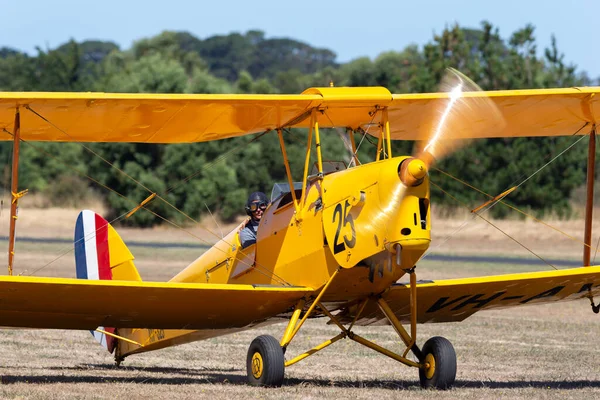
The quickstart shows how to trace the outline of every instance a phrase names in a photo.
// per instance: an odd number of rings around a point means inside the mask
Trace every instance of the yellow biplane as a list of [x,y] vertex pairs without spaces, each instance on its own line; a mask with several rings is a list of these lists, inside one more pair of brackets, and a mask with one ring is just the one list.
[[[0,277],[0,326],[89,330],[115,357],[117,363],[134,354],[218,336],[280,322],[287,323],[279,339],[262,334],[250,344],[247,356],[247,375],[251,385],[281,386],[286,368],[345,337],[418,370],[421,386],[445,389],[454,383],[457,365],[454,348],[446,338],[434,337],[419,346],[417,324],[461,321],[481,310],[584,298],[589,298],[595,311],[594,298],[600,290],[600,266],[590,266],[590,253],[596,122],[600,114],[600,87],[486,92],[476,91],[465,77],[453,71],[447,91],[430,94],[393,94],[381,87],[356,88],[330,87],[309,89],[298,95],[183,95],[79,93],[0,93],[0,125],[3,140],[14,140],[11,221],[9,248],[9,275]],[[208,141],[266,132],[277,131],[288,181],[273,197],[260,222],[256,244],[241,249],[238,226],[167,283],[143,282],[126,245],[108,221],[88,210],[81,213],[75,228],[75,258],[78,279],[12,276],[18,190],[18,147],[21,141],[186,143]],[[583,267],[570,269],[453,280],[417,281],[417,265],[431,243],[430,182],[427,174],[434,161],[451,151],[459,139],[562,135],[590,135],[587,208]],[[308,318],[321,317],[340,328],[340,334],[293,358],[286,350]],[[323,159],[319,132],[324,128],[346,129],[350,163],[329,172]],[[287,128],[303,128],[309,131],[302,182],[292,180],[284,139]],[[392,325],[405,349],[396,353],[358,335],[357,327],[375,324]],[[378,141],[376,160],[358,160],[354,133],[374,136]],[[392,156],[391,140],[408,140],[422,142],[414,156]],[[160,201],[160,193],[154,193],[134,210],[144,207],[148,201]],[[316,151],[316,170],[311,173],[311,151]],[[506,192],[489,200],[497,203]]]

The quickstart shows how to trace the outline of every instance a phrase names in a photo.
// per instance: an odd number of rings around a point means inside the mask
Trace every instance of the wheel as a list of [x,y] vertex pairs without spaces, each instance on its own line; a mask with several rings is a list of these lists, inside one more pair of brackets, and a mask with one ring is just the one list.
[[285,361],[283,351],[278,340],[269,335],[262,335],[255,338],[250,345],[247,356],[247,374],[250,385],[257,386],[277,387],[281,386],[284,378]]
[[424,358],[425,367],[419,370],[420,383],[423,388],[448,389],[453,385],[456,377],[457,364],[455,351],[451,343],[446,339],[442,337],[431,337],[425,344],[422,349],[422,353]]

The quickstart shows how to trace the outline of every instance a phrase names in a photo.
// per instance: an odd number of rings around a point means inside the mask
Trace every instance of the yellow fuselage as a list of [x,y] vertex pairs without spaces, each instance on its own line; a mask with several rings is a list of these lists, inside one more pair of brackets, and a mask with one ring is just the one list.
[[[300,202],[297,212],[290,193],[275,199],[265,212],[259,225],[257,244],[241,250],[238,235],[241,225],[172,279],[176,282],[189,282],[257,284],[306,286],[318,289],[323,286],[338,267],[344,268],[326,293],[325,301],[344,303],[366,295],[382,292],[415,265],[430,243],[429,188],[427,177],[420,186],[406,188],[398,178],[399,164],[407,157],[398,157],[356,167],[327,175],[309,184],[304,201],[300,200],[300,191],[296,191]],[[399,249],[401,245],[400,264],[396,253]]]
[[[238,233],[244,224],[232,231],[171,280],[177,282],[304,286],[314,288],[316,295],[336,270],[342,269],[332,282],[322,300],[329,310],[339,309],[367,296],[382,293],[414,266],[429,246],[430,232],[429,184],[427,176],[419,186],[405,187],[398,177],[399,164],[408,157],[398,157],[359,166],[327,175],[320,179],[310,180],[303,200],[298,190],[298,203],[294,204],[291,193],[276,198],[265,211],[258,227],[257,243],[241,250]],[[119,355],[123,356],[236,332],[245,328],[195,331],[191,330],[160,330],[130,329],[120,330],[122,335],[146,345],[142,347],[125,342],[119,344]],[[255,325],[274,321],[257,321]]]

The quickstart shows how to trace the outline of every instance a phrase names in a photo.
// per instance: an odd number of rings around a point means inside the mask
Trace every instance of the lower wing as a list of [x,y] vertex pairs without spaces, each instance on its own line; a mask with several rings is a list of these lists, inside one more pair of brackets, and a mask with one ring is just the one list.
[[[561,270],[459,279],[422,282],[417,285],[417,293],[418,323],[428,323],[461,321],[481,310],[504,308],[532,304],[548,303],[557,301],[579,299],[600,294],[600,266]],[[383,296],[399,319],[405,322],[410,322],[410,294],[408,284],[395,284]],[[368,325],[387,322],[374,301],[369,301],[356,325]],[[352,321],[358,308],[354,306],[343,311],[340,315],[341,321]]]
[[305,287],[289,287],[262,285],[243,285],[164,283],[131,281],[79,280],[75,279],[2,276],[0,280],[0,326],[9,327],[76,329],[94,330],[99,326],[108,326],[118,328],[204,329],[224,329],[248,327],[287,311],[300,299],[315,290]]

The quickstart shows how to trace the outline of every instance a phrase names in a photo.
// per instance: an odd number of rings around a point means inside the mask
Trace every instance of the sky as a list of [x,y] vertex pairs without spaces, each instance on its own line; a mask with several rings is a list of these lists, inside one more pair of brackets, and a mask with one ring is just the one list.
[[338,55],[337,62],[345,62],[361,56],[375,57],[382,52],[392,50],[400,51],[410,44],[422,46],[430,41],[446,27],[457,23],[462,27],[479,28],[484,19],[500,29],[500,36],[507,40],[513,32],[529,23],[534,24],[539,56],[550,43],[552,33],[556,36],[558,49],[564,54],[566,63],[578,65],[578,71],[587,71],[591,78],[600,78],[600,46],[597,36],[600,0],[456,0],[452,1],[434,0],[321,1],[259,0],[250,1],[232,0],[227,1],[161,0],[104,0],[95,2],[63,0],[40,0],[18,1],[0,0],[2,20],[0,47],[5,46],[35,54],[35,47],[53,48],[73,38],[78,41],[89,39],[111,40],[124,49],[129,48],[135,40],[156,35],[164,30],[187,31],[201,39],[211,36],[258,29],[264,31],[267,37],[288,37],[305,42],[315,47],[329,48]]

